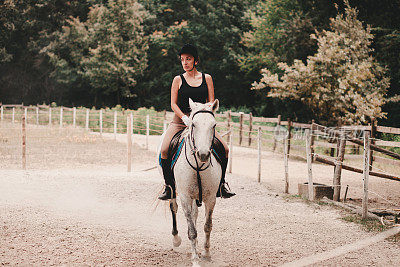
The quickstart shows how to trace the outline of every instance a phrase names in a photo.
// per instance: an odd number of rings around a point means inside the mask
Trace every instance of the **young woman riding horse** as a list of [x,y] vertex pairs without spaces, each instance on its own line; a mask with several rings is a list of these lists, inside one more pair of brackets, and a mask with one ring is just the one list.
[[[171,140],[176,133],[186,128],[191,124],[191,120],[188,116],[190,112],[189,102],[189,98],[196,102],[205,103],[214,101],[214,88],[212,78],[209,74],[201,73],[197,71],[196,66],[199,62],[199,58],[197,50],[193,45],[185,44],[178,53],[180,57],[181,63],[185,73],[178,76],[174,77],[171,88],[171,107],[175,114],[165,134],[161,147],[161,165],[166,186],[164,191],[158,198],[162,200],[167,200],[176,197],[174,176],[171,170],[171,160],[168,156],[168,151]],[[226,143],[216,131],[215,136],[225,149],[224,155],[219,155],[221,158],[222,175],[219,189],[217,195],[223,198],[230,198],[236,194],[229,191],[225,183],[225,176],[228,159],[229,149]]]

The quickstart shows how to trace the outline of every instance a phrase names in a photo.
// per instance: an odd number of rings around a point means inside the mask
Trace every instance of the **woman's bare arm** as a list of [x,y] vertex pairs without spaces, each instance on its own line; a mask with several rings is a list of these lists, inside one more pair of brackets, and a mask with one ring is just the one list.
[[213,81],[211,75],[207,74],[205,76],[208,88],[208,97],[207,102],[213,102],[215,100],[214,89]]
[[181,80],[179,76],[176,76],[173,80],[171,88],[171,108],[178,117],[181,118],[185,115],[181,110],[178,105],[177,103],[178,99],[178,96],[179,86],[181,82]]

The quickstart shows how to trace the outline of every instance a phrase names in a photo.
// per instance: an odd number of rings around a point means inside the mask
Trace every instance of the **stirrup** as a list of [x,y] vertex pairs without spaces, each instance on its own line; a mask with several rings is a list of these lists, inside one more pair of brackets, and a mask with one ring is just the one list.
[[158,199],[163,200],[167,200],[172,199],[177,197],[175,196],[174,191],[170,185],[164,185],[165,188],[163,193],[158,197]]

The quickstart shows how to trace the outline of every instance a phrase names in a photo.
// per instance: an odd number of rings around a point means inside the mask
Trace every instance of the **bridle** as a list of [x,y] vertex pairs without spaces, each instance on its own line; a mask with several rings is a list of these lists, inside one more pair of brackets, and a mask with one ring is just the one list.
[[[196,156],[196,153],[198,150],[196,146],[193,131],[193,125],[190,126],[189,135],[189,139],[188,141],[191,151],[196,163],[196,168],[192,165],[187,157],[186,148],[186,143],[188,142],[185,142],[185,156],[188,163],[191,167],[191,168],[195,170],[197,174],[197,179],[199,190],[199,199],[195,201],[197,202],[196,203],[199,208],[202,204],[202,190],[200,172],[206,170],[211,164],[212,166],[211,157],[212,159],[211,154],[209,164],[205,167],[203,166],[207,163],[203,163],[200,167]],[[213,112],[208,110],[200,110],[195,112],[192,116],[192,121],[194,117],[194,116],[200,113],[208,113],[212,115],[215,119],[215,116]],[[215,126],[213,129],[213,136],[211,144],[209,151],[212,153],[213,143],[213,141],[215,137]]]
[[[191,149],[192,153],[196,153],[198,150],[196,146],[194,137],[193,130],[194,126],[192,125],[191,124],[189,136],[190,140],[189,144]],[[192,119],[193,121],[194,116],[200,113],[208,113],[212,115],[215,119],[215,116],[213,112],[208,110],[199,110],[193,114]],[[212,140],[214,140],[215,134],[215,126],[213,129],[213,136]],[[211,152],[213,143],[212,142],[209,151]]]

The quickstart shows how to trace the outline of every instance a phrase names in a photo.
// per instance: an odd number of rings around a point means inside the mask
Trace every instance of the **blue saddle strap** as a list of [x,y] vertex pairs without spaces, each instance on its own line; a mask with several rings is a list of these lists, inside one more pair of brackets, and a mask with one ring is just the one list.
[[216,149],[212,149],[212,151],[214,155],[217,159],[218,162],[221,162],[221,160],[218,154],[215,150]]
[[185,138],[183,138],[179,145],[178,149],[173,158],[171,162],[171,169],[173,169],[174,165],[180,154],[182,147],[183,144],[185,140]]
[[[182,149],[183,144],[185,140],[185,138],[183,138],[179,145],[178,149],[177,150],[177,151],[173,157],[173,159],[171,161],[171,169],[173,169],[174,165],[176,162],[179,156]],[[161,152],[159,155],[159,165],[162,166],[161,156]]]

